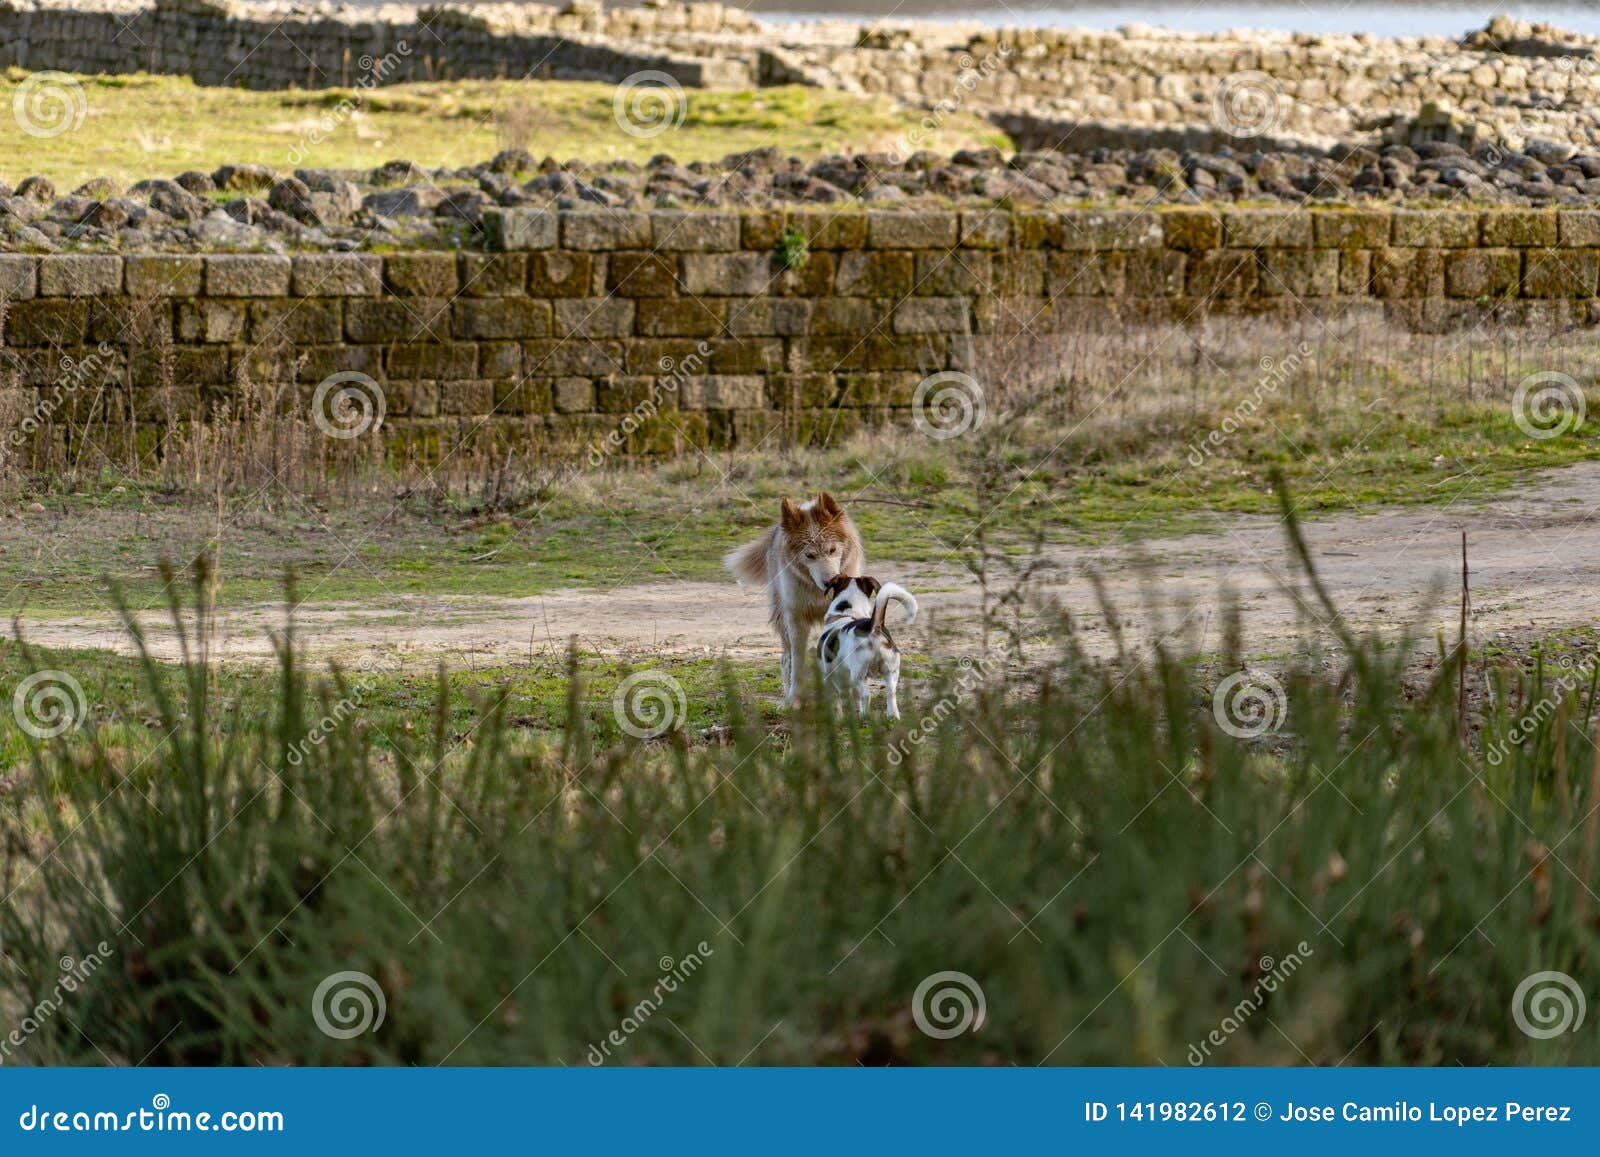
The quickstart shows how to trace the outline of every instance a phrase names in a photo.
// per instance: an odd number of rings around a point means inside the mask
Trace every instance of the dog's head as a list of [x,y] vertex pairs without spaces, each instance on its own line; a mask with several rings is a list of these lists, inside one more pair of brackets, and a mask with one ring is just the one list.
[[847,616],[853,618],[869,618],[873,613],[875,597],[882,584],[870,576],[850,576],[839,574],[829,580],[824,589],[827,597],[827,609],[824,617]]
[[842,574],[852,555],[856,538],[853,526],[836,500],[825,491],[813,502],[797,504],[787,499],[782,500],[780,519],[787,552],[786,565],[808,576],[816,588],[826,588],[830,580]]

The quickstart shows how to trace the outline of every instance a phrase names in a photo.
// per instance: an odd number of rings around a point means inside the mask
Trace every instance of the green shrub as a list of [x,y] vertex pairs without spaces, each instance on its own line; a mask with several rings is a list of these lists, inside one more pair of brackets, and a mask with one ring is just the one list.
[[[729,677],[723,726],[708,743],[678,733],[596,749],[573,672],[571,724],[556,743],[518,741],[503,696],[482,705],[471,728],[452,727],[443,677],[433,720],[374,721],[347,676],[308,685],[291,646],[282,649],[273,717],[262,720],[218,700],[206,664],[145,665],[157,742],[141,761],[100,744],[94,727],[34,745],[30,769],[0,801],[7,903],[0,905],[0,1022],[15,1022],[49,996],[65,957],[107,942],[110,961],[36,1023],[12,1063],[454,1064],[657,1063],[1182,1063],[1228,1017],[1237,1022],[1208,1063],[1598,1063],[1600,1037],[1590,1030],[1537,1041],[1517,1030],[1509,1004],[1521,978],[1541,969],[1594,977],[1595,778],[1581,687],[1555,695],[1543,670],[1504,685],[1481,717],[1481,749],[1460,742],[1453,657],[1420,689],[1406,684],[1406,650],[1356,644],[1336,665],[1286,671],[1278,729],[1241,739],[1220,725],[1204,666],[1162,652],[1143,665],[1092,663],[1064,637],[1056,659],[1033,666],[949,663],[909,703],[902,724],[851,720],[808,706],[774,730],[762,725]],[[912,996],[928,976],[953,970],[974,979],[987,1005],[982,1026],[945,1040],[918,1030]],[[313,997],[340,973],[363,973],[384,996],[382,1024],[344,1040],[319,1029]],[[1238,1010],[1292,952],[1300,964],[1248,1015]],[[1506,740],[1513,718],[1547,697],[1556,703],[1519,743]]]

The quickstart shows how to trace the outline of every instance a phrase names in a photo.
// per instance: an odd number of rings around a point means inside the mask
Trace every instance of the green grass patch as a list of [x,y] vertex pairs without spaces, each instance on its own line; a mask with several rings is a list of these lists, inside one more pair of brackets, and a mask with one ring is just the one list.
[[[46,140],[13,133],[0,166],[0,178],[13,183],[30,174],[43,174],[68,187],[101,175],[122,184],[196,168],[208,172],[223,163],[256,163],[287,172],[299,167],[368,168],[402,157],[427,167],[465,167],[483,162],[502,148],[515,146],[560,159],[579,158],[591,164],[615,160],[642,162],[665,150],[685,163],[768,146],[802,154],[884,148],[918,125],[920,115],[885,98],[833,94],[796,86],[741,92],[687,90],[681,124],[669,137],[641,138],[619,130],[613,105],[615,86],[601,83],[531,80],[429,82],[391,86],[366,93],[354,90],[272,91],[203,87],[186,78],[144,75],[80,77],[88,112],[81,128]],[[959,112],[940,125],[928,147],[947,150],[1006,141],[986,122]],[[8,106],[25,73],[15,68],[0,74],[0,103]]]

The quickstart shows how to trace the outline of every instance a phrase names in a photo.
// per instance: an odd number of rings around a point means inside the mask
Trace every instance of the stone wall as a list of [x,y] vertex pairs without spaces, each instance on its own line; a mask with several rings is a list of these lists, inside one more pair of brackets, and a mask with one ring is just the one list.
[[0,66],[115,74],[142,72],[187,75],[200,84],[268,89],[390,84],[458,78],[520,78],[619,81],[639,71],[661,71],[690,87],[737,88],[753,84],[751,68],[742,60],[674,51],[662,38],[754,26],[743,13],[717,4],[671,5],[606,13],[596,3],[563,11],[538,5],[424,6],[387,5],[353,10],[335,5],[242,4],[219,0],[0,0]]
[[12,416],[67,393],[96,420],[204,419],[246,382],[296,388],[303,399],[334,374],[369,383],[384,396],[386,438],[434,443],[468,426],[507,440],[568,451],[664,451],[689,444],[750,445],[779,430],[786,439],[834,438],[875,423],[906,422],[918,384],[936,371],[966,371],[980,382],[999,345],[1050,355],[1049,335],[1077,325],[1120,326],[1151,320],[1187,322],[1213,314],[1270,315],[1291,322],[1358,309],[1388,315],[1400,324],[1444,330],[1496,318],[1515,323],[1588,324],[1600,317],[1600,211],[1355,211],[1170,209],[1166,211],[568,212],[505,209],[488,217],[493,253],[0,255],[0,298],[6,299],[0,377]]
[[193,76],[199,83],[264,88],[341,86],[452,78],[530,77],[621,82],[641,71],[665,72],[685,86],[729,88],[794,83],[895,98],[937,110],[960,108],[988,116],[1025,146],[1084,150],[1108,144],[1254,148],[1434,140],[1522,149],[1536,139],[1600,147],[1600,40],[1500,18],[1463,40],[1256,32],[1199,34],[1131,27],[1109,32],[834,20],[762,24],[734,6],[654,0],[642,7],[607,9],[595,0],[579,0],[562,8],[532,4],[347,6],[260,0],[0,0],[0,65],[91,73],[159,72]]

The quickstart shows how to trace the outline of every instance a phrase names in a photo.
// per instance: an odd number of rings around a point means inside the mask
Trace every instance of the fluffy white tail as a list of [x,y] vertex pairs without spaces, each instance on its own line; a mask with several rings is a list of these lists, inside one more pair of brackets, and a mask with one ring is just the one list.
[[905,608],[908,622],[915,619],[918,610],[916,601],[913,596],[898,584],[883,583],[875,596],[872,622],[874,631],[881,631],[884,625],[887,610],[890,603],[899,603]]
[[770,579],[767,568],[767,557],[778,527],[772,527],[755,540],[728,553],[723,560],[725,566],[739,581],[764,586]]

